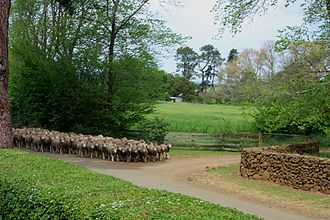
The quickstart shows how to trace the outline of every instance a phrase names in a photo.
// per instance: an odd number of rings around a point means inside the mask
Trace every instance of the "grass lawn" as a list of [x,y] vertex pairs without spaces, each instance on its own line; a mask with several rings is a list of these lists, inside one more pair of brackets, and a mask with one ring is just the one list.
[[146,219],[240,219],[261,219],[254,216],[245,214],[236,210],[223,207],[190,197],[179,194],[144,188],[116,178],[96,173],[72,164],[42,156],[14,149],[3,150],[0,150],[0,219],[123,219],[127,220]]
[[[213,169],[211,169],[207,172],[203,174],[204,178],[211,180],[220,187],[220,183],[223,187],[229,186],[227,188],[231,187],[233,191],[238,191],[242,195],[250,199],[254,199],[261,200],[267,203],[272,203],[275,205],[291,207],[300,210],[300,209],[305,210],[316,215],[318,215],[330,217],[330,196],[325,194],[308,192],[296,190],[287,187],[283,187],[272,183],[261,181],[252,180],[241,177],[238,175],[239,169],[239,165],[234,165],[230,166]],[[219,179],[221,183],[217,182]]]
[[253,119],[243,114],[242,107],[238,106],[224,105],[208,105],[204,104],[182,103],[162,103],[156,105],[156,112],[150,115],[150,117],[158,117],[163,119],[170,124],[170,132],[186,132],[209,133],[232,132],[251,132],[255,131],[252,125]]

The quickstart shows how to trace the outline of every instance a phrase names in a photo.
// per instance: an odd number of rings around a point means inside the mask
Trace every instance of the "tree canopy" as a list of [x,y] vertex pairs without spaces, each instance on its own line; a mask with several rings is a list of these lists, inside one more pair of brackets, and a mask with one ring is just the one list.
[[330,0],[282,0],[284,1],[277,0],[217,0],[213,10],[215,13],[216,22],[219,26],[220,33],[223,33],[227,29],[233,33],[238,33],[246,22],[251,22],[254,17],[265,14],[269,10],[276,7],[281,4],[288,6],[292,4],[300,4],[300,7],[304,14],[303,22],[300,26],[288,27],[281,31],[281,47],[285,49],[288,45],[288,40],[307,40],[309,41],[314,40],[329,42],[330,36]]
[[124,131],[135,123],[143,119],[144,115],[152,110],[152,103],[163,96],[164,91],[160,89],[164,74],[158,67],[156,56],[162,51],[168,50],[182,42],[182,38],[166,27],[164,22],[152,16],[149,12],[149,1],[124,0],[102,1],[79,0],[75,1],[49,0],[15,0],[13,5],[10,54],[11,52],[10,100],[13,117],[13,121],[16,126],[36,126],[68,131],[76,131],[88,133],[108,133],[116,134]]

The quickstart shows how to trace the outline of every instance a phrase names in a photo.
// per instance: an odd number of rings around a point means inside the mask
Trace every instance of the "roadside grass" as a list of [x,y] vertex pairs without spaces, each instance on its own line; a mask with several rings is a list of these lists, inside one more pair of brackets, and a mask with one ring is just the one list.
[[213,176],[218,177],[239,189],[240,193],[244,194],[250,198],[256,197],[270,203],[277,204],[283,204],[283,203],[294,206],[299,206],[299,208],[309,209],[309,211],[315,214],[330,217],[330,196],[325,194],[308,192],[296,190],[286,187],[263,181],[252,180],[241,177],[238,175],[239,171],[239,165],[231,165],[231,166],[212,169],[205,173],[206,176],[210,175]]
[[189,156],[217,156],[234,155],[238,155],[241,153],[237,152],[233,152],[217,151],[208,151],[190,150],[185,150],[175,149],[171,149],[170,154],[170,156],[186,155]]
[[221,105],[193,104],[194,103],[162,103],[156,105],[156,111],[148,116],[151,117],[158,117],[163,119],[170,124],[170,132],[185,132],[208,133],[235,132],[251,132],[255,131],[252,124],[253,120],[252,118],[244,114],[241,106]]
[[30,153],[14,149],[7,149],[5,150],[0,150],[0,219],[123,219],[128,220],[133,219],[201,219],[260,219],[255,216],[245,214],[236,210],[223,207],[194,198],[178,194],[162,191],[144,188],[116,178],[96,173],[69,163]]

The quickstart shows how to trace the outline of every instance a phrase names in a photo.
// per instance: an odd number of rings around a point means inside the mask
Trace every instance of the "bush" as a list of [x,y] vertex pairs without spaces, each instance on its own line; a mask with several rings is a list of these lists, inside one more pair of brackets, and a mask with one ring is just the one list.
[[169,124],[162,119],[156,117],[153,119],[145,119],[139,124],[139,128],[143,131],[143,139],[150,142],[156,142],[159,144],[164,143],[164,141],[169,129]]
[[183,195],[154,190],[143,188],[109,176],[98,174],[68,163],[29,153],[11,149],[9,150],[0,150],[0,219],[121,219],[209,219],[258,219],[257,217],[245,214],[236,210],[225,208]]

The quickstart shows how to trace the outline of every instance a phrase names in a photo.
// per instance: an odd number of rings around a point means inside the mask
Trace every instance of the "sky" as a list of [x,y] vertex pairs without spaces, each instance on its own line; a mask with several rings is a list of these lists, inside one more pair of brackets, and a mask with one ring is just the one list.
[[[282,29],[288,26],[298,25],[302,23],[302,12],[299,7],[299,2],[286,8],[281,4],[276,8],[271,10],[265,15],[260,17],[256,17],[253,22],[244,26],[239,34],[233,35],[226,31],[221,39],[217,39],[218,28],[214,23],[214,15],[211,11],[216,0],[181,0],[182,7],[174,7],[169,6],[166,11],[158,5],[158,0],[152,1],[151,9],[156,13],[158,17],[167,22],[167,26],[175,32],[185,37],[189,36],[191,39],[187,41],[185,45],[191,47],[197,52],[203,46],[207,44],[211,44],[221,52],[223,58],[227,58],[230,50],[233,48],[238,49],[239,52],[247,48],[252,48],[257,49],[261,48],[263,43],[270,40],[275,40],[279,29]],[[167,58],[161,58],[161,68],[170,73],[175,73],[176,69],[176,65],[173,54],[169,54]]]

